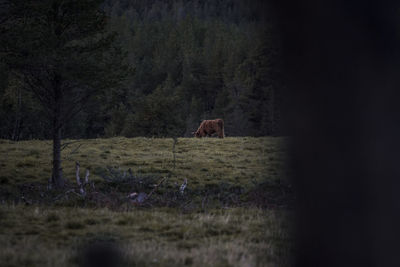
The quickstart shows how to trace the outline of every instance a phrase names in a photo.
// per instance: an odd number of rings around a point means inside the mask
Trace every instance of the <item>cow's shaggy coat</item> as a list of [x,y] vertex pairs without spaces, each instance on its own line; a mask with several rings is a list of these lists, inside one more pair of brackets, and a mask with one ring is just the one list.
[[194,136],[199,138],[202,137],[210,136],[216,132],[219,138],[224,138],[224,123],[222,119],[216,119],[214,120],[203,120],[198,129],[194,134]]

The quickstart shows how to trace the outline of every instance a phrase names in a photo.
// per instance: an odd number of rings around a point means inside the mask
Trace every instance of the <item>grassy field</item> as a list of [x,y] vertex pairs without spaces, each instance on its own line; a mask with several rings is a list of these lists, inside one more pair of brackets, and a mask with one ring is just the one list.
[[[285,164],[285,139],[272,137],[254,138],[247,137],[221,139],[211,138],[198,139],[192,138],[179,138],[173,152],[173,139],[133,138],[121,138],[63,141],[67,145],[62,152],[64,177],[69,180],[69,188],[74,187],[75,171],[75,162],[79,161],[81,167],[91,169],[90,178],[96,187],[85,197],[68,196],[60,198],[65,192],[45,189],[51,172],[51,141],[32,141],[12,142],[0,139],[0,201],[0,248],[0,266],[77,266],[86,247],[96,242],[111,244],[122,253],[123,264],[127,266],[288,266],[292,245],[289,218],[291,213]],[[141,190],[148,193],[151,187],[137,187],[133,190],[131,181],[115,179],[111,181],[104,178],[111,177],[111,171],[122,175],[130,168],[135,177],[140,177],[140,183],[153,179],[147,185],[155,183],[166,177],[166,181],[158,188],[147,205],[138,206],[126,200],[126,193]],[[178,194],[179,187],[185,178],[188,182],[184,195]],[[90,197],[100,193],[107,201],[102,202]]]

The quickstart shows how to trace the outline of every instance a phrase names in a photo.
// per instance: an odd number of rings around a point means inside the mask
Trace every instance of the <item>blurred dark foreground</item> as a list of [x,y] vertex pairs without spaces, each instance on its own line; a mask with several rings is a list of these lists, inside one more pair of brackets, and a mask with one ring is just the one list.
[[122,250],[119,248],[118,244],[114,241],[108,241],[96,240],[85,244],[78,256],[78,262],[80,267],[115,267],[122,266],[123,262]]
[[276,14],[282,34],[286,82],[288,86],[286,107],[288,132],[294,135],[291,154],[294,172],[293,179],[298,193],[297,244],[295,266],[400,266],[398,237],[400,233],[400,75],[399,67],[400,43],[400,3],[393,1],[329,1],[305,0],[299,1],[275,1]]

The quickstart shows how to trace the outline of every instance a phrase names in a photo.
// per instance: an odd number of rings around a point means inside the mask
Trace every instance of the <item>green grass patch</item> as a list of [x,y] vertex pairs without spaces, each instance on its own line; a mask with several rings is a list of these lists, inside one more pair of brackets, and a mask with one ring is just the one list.
[[[119,138],[81,140],[76,144],[69,145],[62,151],[63,169],[64,177],[73,183],[75,178],[75,162],[79,161],[82,168],[92,167],[91,180],[100,181],[99,173],[106,166],[116,166],[127,169],[131,168],[134,173],[158,173],[162,175],[171,175],[176,182],[181,182],[187,177],[189,185],[201,185],[207,174],[211,175],[215,181],[228,182],[241,185],[245,187],[250,186],[251,176],[260,179],[273,179],[277,177],[281,178],[283,174],[275,170],[284,168],[285,158],[285,139],[276,137],[264,137],[256,138],[252,137],[240,138],[231,137],[223,139],[213,138],[196,139],[192,138],[179,138],[175,148],[175,168],[172,148],[173,140],[169,138]],[[0,177],[0,183],[10,183],[15,184],[13,180],[18,176],[19,183],[41,182],[46,183],[51,174],[51,142],[38,140],[14,142],[2,140],[0,154],[2,170]],[[274,168],[275,172],[267,172],[268,168]],[[72,142],[77,140],[64,140],[64,142]]]
[[[216,138],[178,138],[175,148],[175,162],[172,147],[174,141],[170,138],[118,138],[81,140],[66,147],[62,152],[63,174],[70,184],[75,184],[75,162],[79,161],[83,178],[85,168],[90,168],[90,180],[94,182],[98,199],[83,198],[72,194],[53,202],[62,192],[50,191],[46,189],[48,179],[51,175],[51,142],[38,140],[15,142],[0,139],[0,204],[0,262],[12,266],[78,266],[78,259],[82,248],[93,242],[113,242],[122,251],[124,266],[289,266],[293,240],[290,227],[291,211],[283,209],[259,209],[258,202],[279,205],[283,190],[277,186],[286,179],[285,160],[285,139],[272,137]],[[149,192],[162,177],[169,177],[152,196],[151,205],[139,208],[126,200],[126,195],[134,190]],[[104,179],[113,170],[120,175],[130,168],[136,180],[134,188],[130,181],[112,178]],[[185,178],[188,182],[184,195],[179,194],[179,188]],[[26,206],[21,200],[22,195],[34,202]],[[102,204],[95,207],[92,202]],[[46,198],[49,202],[39,202]],[[63,140],[70,143],[75,140]]]

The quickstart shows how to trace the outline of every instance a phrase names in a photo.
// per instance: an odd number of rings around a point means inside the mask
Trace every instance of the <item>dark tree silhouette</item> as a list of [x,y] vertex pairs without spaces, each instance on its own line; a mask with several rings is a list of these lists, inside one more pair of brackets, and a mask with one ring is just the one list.
[[53,162],[52,181],[55,186],[62,187],[64,183],[61,165],[61,131],[65,124],[84,108],[89,98],[106,89],[117,86],[123,79],[127,69],[123,64],[123,54],[115,43],[115,34],[106,31],[107,16],[100,8],[102,1],[96,0],[45,0],[37,1],[29,0],[1,1],[5,11],[0,27],[1,49],[4,61],[14,73],[23,83],[24,88],[32,92],[40,102],[51,122],[51,134],[53,141]]

